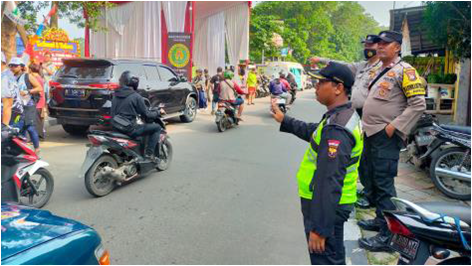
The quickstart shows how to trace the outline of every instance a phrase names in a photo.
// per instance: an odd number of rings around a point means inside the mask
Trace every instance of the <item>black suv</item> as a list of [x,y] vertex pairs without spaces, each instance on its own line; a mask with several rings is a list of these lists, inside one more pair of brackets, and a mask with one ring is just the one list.
[[50,116],[56,118],[67,133],[74,134],[84,134],[88,129],[90,125],[98,124],[101,117],[99,110],[107,100],[111,100],[115,89],[119,88],[118,79],[124,71],[129,70],[140,78],[138,92],[150,100],[152,106],[157,106],[162,103],[167,114],[165,118],[180,116],[181,122],[192,122],[196,116],[198,104],[198,98],[196,89],[186,78],[176,75],[174,71],[165,65],[146,60],[102,59],[63,59],[64,64],[58,71],[51,82],[52,99],[49,104]]

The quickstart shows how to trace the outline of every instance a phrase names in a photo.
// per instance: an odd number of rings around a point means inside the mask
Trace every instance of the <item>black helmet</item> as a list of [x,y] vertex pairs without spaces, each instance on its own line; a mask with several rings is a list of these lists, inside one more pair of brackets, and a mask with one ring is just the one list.
[[124,71],[121,75],[119,81],[120,86],[125,86],[132,87],[135,89],[137,89],[139,84],[139,78],[133,74],[129,71]]

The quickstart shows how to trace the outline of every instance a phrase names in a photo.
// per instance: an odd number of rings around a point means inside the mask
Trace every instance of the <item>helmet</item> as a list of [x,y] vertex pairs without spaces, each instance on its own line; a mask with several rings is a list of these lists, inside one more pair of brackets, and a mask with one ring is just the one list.
[[139,78],[133,74],[129,71],[124,71],[121,75],[119,79],[119,83],[121,87],[125,86],[132,87],[136,90],[138,88],[139,82]]
[[281,78],[285,78],[286,76],[286,75],[285,71],[280,71],[279,74],[280,79]]
[[225,71],[224,74],[224,78],[227,79],[232,79],[234,76],[233,72],[229,71]]

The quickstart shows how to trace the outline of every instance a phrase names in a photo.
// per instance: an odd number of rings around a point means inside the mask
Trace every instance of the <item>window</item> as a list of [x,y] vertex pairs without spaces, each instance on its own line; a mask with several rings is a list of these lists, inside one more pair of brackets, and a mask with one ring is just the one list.
[[66,77],[83,79],[87,79],[108,78],[110,75],[111,71],[111,67],[109,66],[94,66],[96,67],[84,65],[86,66],[70,66],[66,65],[58,72],[58,77]]
[[127,63],[129,64],[119,64],[114,66],[114,71],[113,78],[117,80],[118,80],[122,73],[126,71],[131,71],[131,73],[137,76],[142,80],[146,80],[146,74],[145,74],[143,66],[140,64],[133,64]]
[[160,65],[159,70],[160,74],[163,81],[170,81],[171,79],[175,79],[177,78],[175,74],[169,69],[165,67],[161,66]]
[[145,65],[144,68],[146,75],[148,79],[148,80],[155,81],[159,81],[160,79],[158,71],[156,66],[150,65]]

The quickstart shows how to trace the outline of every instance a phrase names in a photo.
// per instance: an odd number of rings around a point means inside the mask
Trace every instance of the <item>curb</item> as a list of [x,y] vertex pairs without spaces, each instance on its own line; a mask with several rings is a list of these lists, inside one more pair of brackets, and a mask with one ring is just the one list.
[[346,253],[346,265],[370,265],[367,258],[367,254],[365,250],[359,247],[358,243],[358,239],[362,237],[361,231],[357,224],[356,215],[356,211],[355,207],[344,227],[344,238]]

